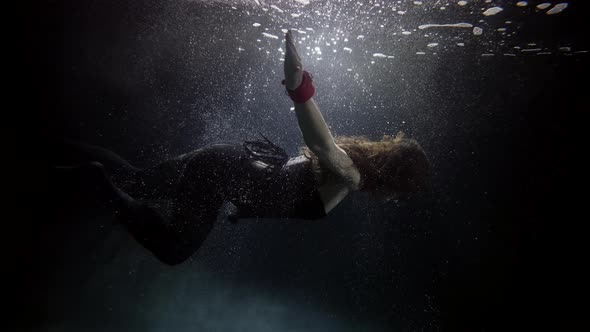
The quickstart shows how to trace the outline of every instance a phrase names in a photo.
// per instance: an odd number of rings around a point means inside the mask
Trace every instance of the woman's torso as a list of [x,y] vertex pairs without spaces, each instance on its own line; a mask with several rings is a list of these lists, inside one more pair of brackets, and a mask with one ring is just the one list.
[[[318,184],[309,159],[302,155],[288,159],[283,165],[275,165],[274,169],[254,155],[248,153],[242,143],[228,142],[226,143],[214,143],[174,158],[146,170],[139,181],[133,181],[124,186],[139,198],[149,201],[151,205],[163,205],[165,201],[174,201],[181,193],[177,193],[181,180],[192,177],[186,175],[198,173],[210,179],[224,195],[225,199],[233,203],[238,209],[237,218],[282,218],[317,219],[327,215],[318,190]],[[204,198],[196,196],[190,198],[196,202]],[[193,183],[197,187],[204,183]],[[158,186],[150,185],[157,182]]]
[[317,180],[312,169],[311,161],[306,157],[301,155],[290,159],[275,172],[266,172],[264,164],[255,159],[251,159],[251,167],[258,168],[257,172],[262,176],[252,186],[245,196],[246,200],[240,199],[235,203],[239,210],[238,217],[248,218],[252,217],[275,218],[318,219],[326,215],[324,205],[320,197]]

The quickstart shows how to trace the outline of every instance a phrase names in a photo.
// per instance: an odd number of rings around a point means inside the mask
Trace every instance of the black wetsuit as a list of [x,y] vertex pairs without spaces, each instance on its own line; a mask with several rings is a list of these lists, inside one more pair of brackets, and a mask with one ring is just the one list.
[[91,177],[102,183],[97,191],[110,202],[124,225],[136,239],[162,261],[168,264],[178,264],[190,257],[200,246],[212,228],[223,202],[228,201],[237,206],[237,213],[229,218],[270,218],[317,219],[326,216],[323,203],[320,199],[310,160],[304,156],[288,159],[274,158],[266,159],[252,151],[246,143],[215,143],[146,169],[135,168],[116,154],[101,148],[84,144],[69,142],[69,146],[78,160],[96,161],[102,164],[81,164],[85,178]]

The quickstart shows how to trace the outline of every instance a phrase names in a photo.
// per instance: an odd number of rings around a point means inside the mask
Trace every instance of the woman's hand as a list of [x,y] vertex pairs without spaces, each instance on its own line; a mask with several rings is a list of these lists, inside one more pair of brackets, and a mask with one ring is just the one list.
[[290,90],[295,90],[301,83],[303,79],[303,66],[295,45],[293,40],[292,31],[289,29],[285,36],[286,46],[286,52],[284,64],[285,84],[286,88]]

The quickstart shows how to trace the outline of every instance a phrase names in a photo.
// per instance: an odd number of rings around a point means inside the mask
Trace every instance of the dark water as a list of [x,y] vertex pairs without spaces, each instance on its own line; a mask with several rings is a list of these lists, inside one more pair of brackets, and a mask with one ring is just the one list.
[[[304,64],[316,76],[317,102],[336,135],[366,135],[373,139],[402,130],[421,143],[433,161],[435,194],[397,205],[378,206],[360,194],[352,194],[321,222],[262,220],[233,224],[221,219],[202,248],[188,262],[172,268],[161,264],[122,230],[111,213],[91,196],[62,187],[28,191],[23,210],[44,215],[20,224],[19,255],[12,267],[22,282],[16,288],[19,326],[51,331],[483,331],[534,330],[543,327],[568,328],[585,321],[576,300],[581,298],[581,233],[584,181],[583,113],[588,91],[588,42],[582,31],[589,8],[583,1],[571,2],[563,12],[549,16],[532,1],[525,7],[516,7],[516,1],[471,1],[465,6],[443,1],[414,3],[313,1],[308,5],[284,1],[269,2],[142,1],[49,1],[41,4],[36,41],[37,65],[47,74],[30,84],[41,92],[24,101],[44,111],[21,153],[37,160],[18,167],[24,174],[19,187],[38,188],[46,166],[54,161],[53,142],[67,136],[112,149],[140,167],[151,165],[218,139],[252,139],[259,129],[294,156],[303,142],[288,98],[282,93],[281,29],[294,27],[307,32],[299,49],[320,47],[322,54],[303,55]],[[467,22],[484,29],[482,36],[473,35],[471,28],[416,28],[422,24]],[[483,16],[480,8],[504,7],[496,16]]]

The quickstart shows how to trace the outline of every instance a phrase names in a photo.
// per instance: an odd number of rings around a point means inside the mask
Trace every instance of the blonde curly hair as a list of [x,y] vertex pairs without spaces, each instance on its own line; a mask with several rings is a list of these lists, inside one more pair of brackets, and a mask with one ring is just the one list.
[[[379,141],[372,141],[364,136],[340,136],[335,138],[336,144],[346,152],[360,172],[361,178],[359,190],[369,192],[376,192],[396,194],[409,194],[425,190],[428,186],[431,169],[428,157],[416,140],[405,138],[404,132],[400,132],[394,136],[386,135]],[[314,172],[320,185],[336,176],[324,166],[307,146],[300,147],[300,153],[311,159]]]

